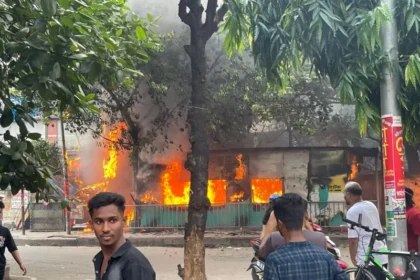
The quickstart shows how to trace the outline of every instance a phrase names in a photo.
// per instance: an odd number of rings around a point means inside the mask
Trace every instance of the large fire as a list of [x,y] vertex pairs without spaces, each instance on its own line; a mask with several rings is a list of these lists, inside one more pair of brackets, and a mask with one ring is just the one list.
[[[116,178],[117,174],[118,160],[118,153],[116,144],[121,134],[123,129],[126,129],[126,123],[121,123],[107,133],[107,137],[110,142],[107,148],[108,155],[103,161],[102,168],[103,166],[103,180],[94,184],[85,185],[80,176],[80,169],[81,165],[80,160],[80,156],[69,160],[67,153],[65,157],[67,162],[69,174],[73,182],[77,185],[79,190],[75,196],[77,198],[86,203],[91,197],[100,192],[104,192],[108,191],[109,185],[111,180]],[[127,208],[126,212],[127,226],[134,218],[134,209]],[[85,232],[89,232],[88,228]]]
[[[162,195],[163,204],[168,205],[186,205],[189,203],[190,191],[190,181],[181,181],[179,177],[181,173],[182,165],[180,162],[175,162],[169,165],[168,165],[161,177],[161,181]],[[207,195],[209,199],[212,204],[222,204],[226,203],[226,180],[208,180],[208,188]]]
[[270,195],[275,194],[279,194],[280,196],[283,192],[283,185],[282,180],[278,179],[253,179],[251,180],[252,190],[252,202],[255,203],[268,203]]

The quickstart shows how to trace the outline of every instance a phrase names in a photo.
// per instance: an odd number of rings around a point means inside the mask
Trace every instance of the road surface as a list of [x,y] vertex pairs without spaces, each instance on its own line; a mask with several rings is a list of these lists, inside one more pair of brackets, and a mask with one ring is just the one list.
[[[98,248],[86,247],[52,247],[20,246],[19,250],[30,276],[37,277],[38,280],[72,280],[76,279],[81,280],[94,280],[92,258],[98,252]],[[251,248],[219,248],[217,249],[206,249],[206,267],[207,275],[209,280],[235,280],[250,279],[250,273],[246,271],[253,253]],[[179,248],[145,247],[147,248],[139,248],[151,262],[157,274],[157,279],[162,280],[173,280],[180,279],[177,275],[177,264],[183,264],[183,249]],[[21,272],[9,253],[6,256],[9,263],[11,263],[12,274],[17,275]],[[345,261],[348,261],[348,253],[346,248],[340,248]]]

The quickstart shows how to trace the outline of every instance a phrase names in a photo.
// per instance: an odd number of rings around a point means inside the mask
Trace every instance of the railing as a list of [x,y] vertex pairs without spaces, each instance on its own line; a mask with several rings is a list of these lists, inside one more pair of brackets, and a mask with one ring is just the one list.
[[[267,208],[267,204],[253,204],[249,202],[244,202],[240,203],[230,203],[223,205],[212,205],[207,214],[207,229],[225,229],[260,230],[262,226],[262,219]],[[183,230],[187,214],[187,206],[173,205],[131,205],[127,207],[128,213],[133,213],[136,208],[138,218],[131,221],[129,225],[130,228],[157,229],[162,229]],[[347,211],[347,207],[344,201],[331,201],[329,202],[309,202],[308,208],[311,218],[318,224],[326,228],[334,228],[343,225],[342,219],[345,215]],[[127,215],[133,217],[135,215]]]

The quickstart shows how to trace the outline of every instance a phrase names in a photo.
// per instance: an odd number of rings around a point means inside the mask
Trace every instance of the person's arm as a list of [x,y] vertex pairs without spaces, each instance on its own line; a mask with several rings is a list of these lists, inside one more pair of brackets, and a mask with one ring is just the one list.
[[277,221],[274,214],[274,211],[272,211],[266,224],[264,227],[264,231],[261,236],[261,244],[263,243],[265,239],[267,239],[269,235],[273,232],[277,231]]
[[124,280],[140,280],[138,279],[145,280],[156,280],[156,276],[154,272],[140,265],[136,264],[131,264],[133,265],[130,265],[124,269],[122,275]]
[[[349,227],[348,232],[348,238],[349,246],[350,258],[354,266],[358,265],[357,264],[357,251],[359,240],[359,235],[357,230],[355,229],[350,229]],[[357,219],[357,217],[350,212],[352,211],[348,211],[347,215],[347,219],[352,221],[356,221]]]
[[333,276],[333,280],[350,280],[349,276],[338,264],[335,259],[331,256],[330,256],[329,260],[331,271]]
[[27,270],[23,263],[19,253],[18,250],[18,249],[10,232],[9,230],[6,235],[6,239],[5,244],[8,249],[8,250],[12,255],[15,260],[21,269],[23,273],[23,275],[26,275],[27,274]]
[[270,253],[274,251],[274,248],[272,248],[271,234],[269,235],[263,239],[259,247],[259,255],[264,258],[267,258]]
[[407,222],[410,226],[410,227],[413,231],[414,235],[417,235],[418,237],[418,252],[420,249],[420,213],[418,213],[411,217]]

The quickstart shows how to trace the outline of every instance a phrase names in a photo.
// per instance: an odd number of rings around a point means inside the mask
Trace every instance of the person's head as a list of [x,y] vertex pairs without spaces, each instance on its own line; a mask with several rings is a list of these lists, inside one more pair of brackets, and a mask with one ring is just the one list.
[[304,220],[304,218],[307,213],[307,201],[297,194],[293,193],[287,193],[278,198],[274,200],[273,204],[274,213],[278,223],[278,228],[280,232],[283,236],[290,232],[302,231],[302,227]]
[[361,201],[362,197],[363,190],[359,183],[352,181],[350,181],[346,183],[344,191],[344,198],[346,202],[346,204],[351,206],[360,201]]
[[413,198],[414,194],[414,192],[411,188],[405,187],[405,191],[406,207],[408,208],[413,207],[415,203],[414,202]]
[[3,201],[0,201],[0,219],[4,218],[3,217],[3,211],[5,207],[5,203],[4,205]]
[[125,225],[124,211],[125,209],[125,198],[119,194],[108,192],[101,192],[89,200],[88,205],[92,227],[102,247],[103,246],[113,246],[123,238],[123,229]]
[[280,197],[281,196],[277,194],[273,194],[271,195],[270,195],[269,199],[269,203],[273,203],[274,200]]

